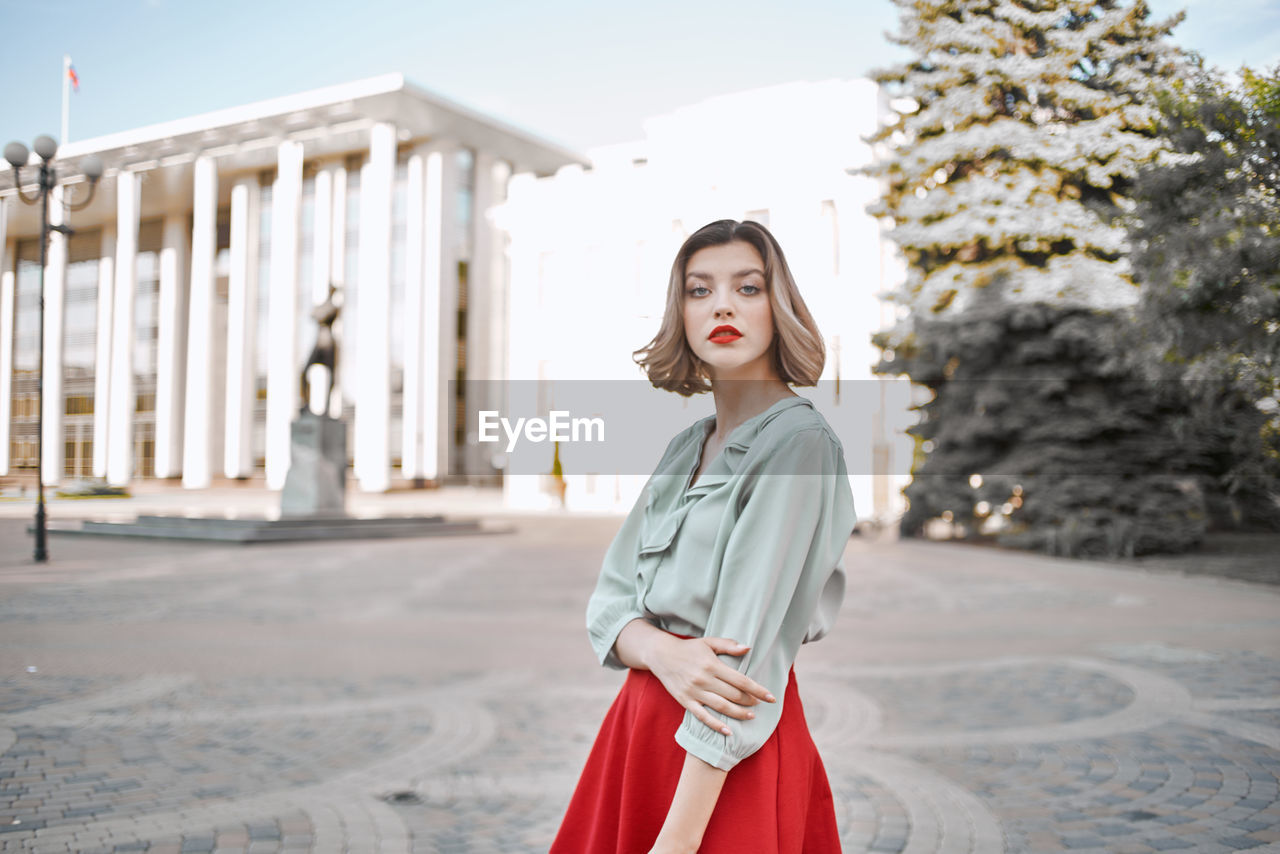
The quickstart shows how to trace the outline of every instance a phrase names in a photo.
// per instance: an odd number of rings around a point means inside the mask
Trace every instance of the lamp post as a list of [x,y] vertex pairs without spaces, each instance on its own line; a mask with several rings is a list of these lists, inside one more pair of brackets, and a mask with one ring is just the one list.
[[[69,238],[74,229],[65,224],[50,227],[48,218],[49,195],[58,180],[53,161],[57,151],[57,142],[49,135],[42,135],[33,140],[33,149],[39,158],[36,195],[29,197],[22,191],[20,171],[29,162],[29,152],[23,143],[11,142],[5,146],[4,156],[12,168],[15,190],[22,203],[41,206],[40,231],[40,260],[39,365],[37,377],[37,501],[35,520],[34,561],[39,562],[47,561],[47,531],[43,484],[43,424],[44,348],[44,291],[49,231],[56,230]],[[91,201],[104,166],[96,155],[89,154],[80,160],[80,171],[89,181],[88,193],[81,202],[65,204],[68,211],[83,210]]]

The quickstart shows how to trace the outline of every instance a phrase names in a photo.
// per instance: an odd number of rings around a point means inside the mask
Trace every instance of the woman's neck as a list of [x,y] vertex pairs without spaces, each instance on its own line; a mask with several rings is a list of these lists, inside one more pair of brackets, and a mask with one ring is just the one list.
[[735,428],[750,418],[764,411],[778,401],[795,395],[781,379],[774,375],[770,377],[755,379],[712,379],[712,392],[715,402],[715,438],[722,443]]

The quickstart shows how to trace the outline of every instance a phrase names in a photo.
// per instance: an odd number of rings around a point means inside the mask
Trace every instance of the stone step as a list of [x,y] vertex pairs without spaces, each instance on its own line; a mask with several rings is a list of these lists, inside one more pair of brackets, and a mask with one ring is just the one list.
[[249,543],[324,540],[333,540],[501,533],[510,532],[510,528],[483,525],[477,520],[445,520],[443,516],[362,517],[292,517],[279,519],[160,516],[144,515],[131,522],[88,520],[80,522],[51,522],[47,528],[51,534],[88,535]]

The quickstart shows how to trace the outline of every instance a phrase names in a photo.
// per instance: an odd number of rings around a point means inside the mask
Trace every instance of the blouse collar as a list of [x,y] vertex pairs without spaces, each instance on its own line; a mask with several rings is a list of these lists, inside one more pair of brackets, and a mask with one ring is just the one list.
[[660,553],[670,545],[689,511],[700,497],[734,478],[750,446],[767,423],[788,409],[801,405],[814,406],[807,398],[793,396],[779,400],[765,410],[747,419],[733,430],[716,458],[712,460],[695,485],[691,485],[703,443],[714,427],[714,414],[699,420],[689,432],[689,439],[665,472],[670,476],[658,480],[661,486],[651,494],[645,512],[645,527],[641,537],[639,552],[641,556]]
[[[717,458],[713,460],[695,486],[690,486],[705,441],[715,429],[715,414],[708,415],[696,423],[699,428],[692,431],[692,439],[681,456],[678,471],[686,475],[682,483],[687,491],[703,491],[704,487],[719,484],[737,471],[738,463],[760,433],[769,422],[786,410],[798,405],[814,406],[808,398],[793,395],[781,399],[759,413],[748,418],[731,431]],[[721,463],[728,468],[727,472],[722,471]]]

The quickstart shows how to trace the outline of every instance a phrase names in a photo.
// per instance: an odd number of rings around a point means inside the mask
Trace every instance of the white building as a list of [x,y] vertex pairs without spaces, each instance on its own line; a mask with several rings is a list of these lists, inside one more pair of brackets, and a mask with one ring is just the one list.
[[[525,395],[544,415],[553,401],[574,393],[565,381],[596,380],[596,396],[612,396],[605,383],[631,381],[641,388],[619,394],[634,397],[648,387],[630,355],[658,331],[671,263],[681,242],[697,228],[715,219],[753,219],[766,225],[778,239],[829,348],[822,384],[799,392],[813,399],[841,436],[860,520],[887,520],[902,512],[900,489],[908,481],[912,444],[902,430],[915,420],[908,410],[909,384],[870,373],[879,353],[871,344],[871,333],[891,325],[895,308],[881,299],[905,274],[900,258],[865,208],[881,191],[874,180],[850,173],[874,156],[866,141],[887,111],[880,89],[869,79],[791,84],[714,98],[647,121],[643,141],[590,151],[591,166],[567,165],[551,177],[517,176],[495,218],[510,235],[511,293],[508,376],[537,390]],[[585,459],[571,443],[560,448],[569,508],[629,508],[670,435],[713,409],[709,394],[689,401],[650,388],[643,408],[629,401],[619,409],[653,422],[654,445],[638,430],[641,458]],[[522,507],[554,503],[548,478],[509,477],[504,481],[509,503]],[[535,456],[509,466],[513,472],[551,471],[552,453],[545,446],[526,449]]]
[[[649,389],[630,354],[653,336],[661,316],[671,259],[686,235],[715,218],[757,219],[777,235],[829,348],[823,384],[807,391],[842,436],[860,520],[897,516],[910,460],[906,383],[872,375],[871,333],[890,324],[893,309],[881,299],[904,275],[900,260],[864,207],[880,192],[874,181],[850,173],[874,156],[866,142],[886,109],[877,86],[865,80],[791,84],[716,98],[649,120],[643,141],[597,149],[588,161],[389,75],[66,145],[56,157],[73,198],[83,195],[74,173],[80,157],[96,152],[108,167],[90,207],[70,215],[73,237],[52,234],[45,271],[44,483],[96,475],[120,486],[138,478],[176,478],[189,488],[262,475],[270,489],[282,486],[289,464],[290,423],[300,406],[299,372],[316,336],[310,312],[336,283],[344,295],[335,399],[349,425],[349,454],[357,486],[368,492],[455,476],[502,478],[511,506],[553,506],[551,445],[525,446],[514,457],[478,439],[480,411],[543,415],[566,400],[564,381],[618,382],[648,390],[639,446],[626,458],[590,457],[582,446],[560,446],[570,508],[616,510],[629,507],[670,434],[713,409],[709,396],[687,400]],[[0,187],[0,475],[35,477],[40,280],[38,209],[21,204],[5,169]],[[54,203],[55,225],[69,216]]]
[[[315,340],[310,308],[324,299],[331,281],[343,289],[337,397],[350,426],[350,457],[360,489],[385,491],[395,478],[432,481],[447,473],[492,474],[467,458],[462,427],[487,400],[468,399],[466,379],[492,379],[502,372],[507,289],[504,239],[481,213],[504,198],[513,174],[547,175],[578,160],[574,154],[409,85],[396,74],[65,145],[55,161],[68,176],[81,156],[96,152],[108,168],[91,206],[71,216],[74,236],[52,235],[45,272],[44,483],[94,475],[120,485],[138,477],[177,478],[193,489],[263,471],[268,487],[281,487],[289,464],[290,423],[299,406],[299,370]],[[36,410],[40,286],[38,209],[19,203],[7,168],[0,178],[0,475],[34,474],[37,459]],[[68,218],[56,200],[50,216],[56,225]]]

